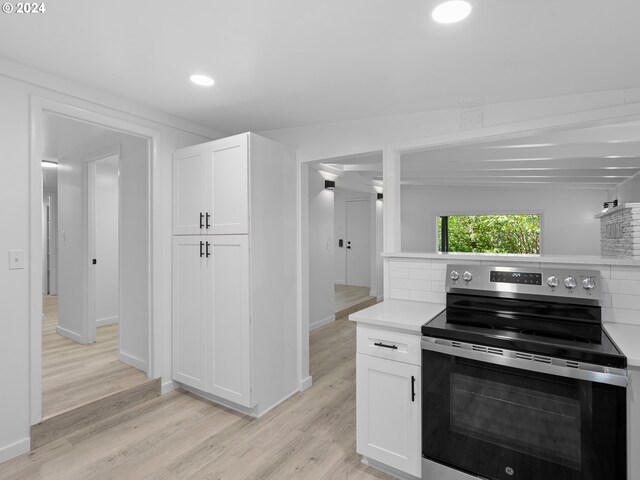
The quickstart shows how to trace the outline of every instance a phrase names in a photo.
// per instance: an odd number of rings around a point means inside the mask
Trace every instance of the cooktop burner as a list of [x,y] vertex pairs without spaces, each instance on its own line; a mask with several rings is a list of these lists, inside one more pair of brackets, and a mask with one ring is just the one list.
[[588,338],[574,336],[570,334],[564,334],[555,332],[526,329],[520,331],[521,334],[547,338],[547,339],[560,340],[571,342],[585,343],[590,344],[591,342]]
[[513,329],[493,327],[485,323],[476,324],[472,322],[447,322],[447,309],[429,322],[422,326],[422,334],[427,336],[530,353],[620,368],[626,368],[626,357],[622,355],[603,329],[599,325],[600,341],[596,343],[585,338],[564,333],[538,331],[530,329]]

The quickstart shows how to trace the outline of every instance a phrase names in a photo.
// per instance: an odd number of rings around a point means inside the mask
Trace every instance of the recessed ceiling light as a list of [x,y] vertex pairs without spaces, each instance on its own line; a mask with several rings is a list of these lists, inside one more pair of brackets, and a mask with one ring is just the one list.
[[436,22],[445,24],[454,23],[462,20],[470,14],[472,7],[467,1],[459,0],[452,0],[440,4],[432,11],[432,17]]
[[42,163],[42,167],[47,168],[56,168],[58,167],[58,163],[54,161],[48,160],[43,160]]
[[190,80],[197,85],[202,86],[211,86],[215,84],[214,80],[210,77],[205,75],[199,74],[194,74],[190,76]]

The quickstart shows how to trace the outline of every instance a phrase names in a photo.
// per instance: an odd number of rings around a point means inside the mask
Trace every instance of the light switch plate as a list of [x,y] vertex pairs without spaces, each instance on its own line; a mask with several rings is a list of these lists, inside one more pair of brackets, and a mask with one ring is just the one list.
[[13,270],[18,269],[25,269],[25,256],[24,251],[20,250],[10,250],[9,253],[9,269]]

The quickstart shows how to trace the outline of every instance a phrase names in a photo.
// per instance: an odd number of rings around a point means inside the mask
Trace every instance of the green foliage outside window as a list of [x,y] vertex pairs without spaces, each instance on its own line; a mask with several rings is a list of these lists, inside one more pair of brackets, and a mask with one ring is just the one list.
[[[474,216],[448,216],[448,252],[454,252],[529,254],[540,254],[540,215],[526,215],[496,215]],[[442,252],[442,217],[438,217],[438,250]]]

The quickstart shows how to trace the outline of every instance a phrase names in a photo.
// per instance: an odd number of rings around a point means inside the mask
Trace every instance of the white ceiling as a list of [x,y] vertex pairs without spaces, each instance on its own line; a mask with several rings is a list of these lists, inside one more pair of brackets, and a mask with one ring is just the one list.
[[[450,185],[515,186],[581,188],[608,190],[640,172],[640,122],[628,122],[585,128],[575,128],[544,133],[534,133],[517,138],[453,145],[405,153],[401,157],[401,185]],[[376,185],[382,178],[382,151],[366,154],[329,159],[315,167],[340,177],[340,183],[370,185]]]
[[[640,3],[636,0],[495,0],[489,1],[471,0],[475,9],[465,21],[452,25],[437,25],[429,19],[436,0],[326,0],[311,2],[296,0],[190,0],[186,2],[162,0],[123,0],[98,1],[53,0],[44,14],[3,15],[0,31],[0,56],[114,94],[228,133],[266,129],[486,103],[640,86]],[[196,71],[214,76],[217,85],[206,90],[189,84],[188,76]]]

